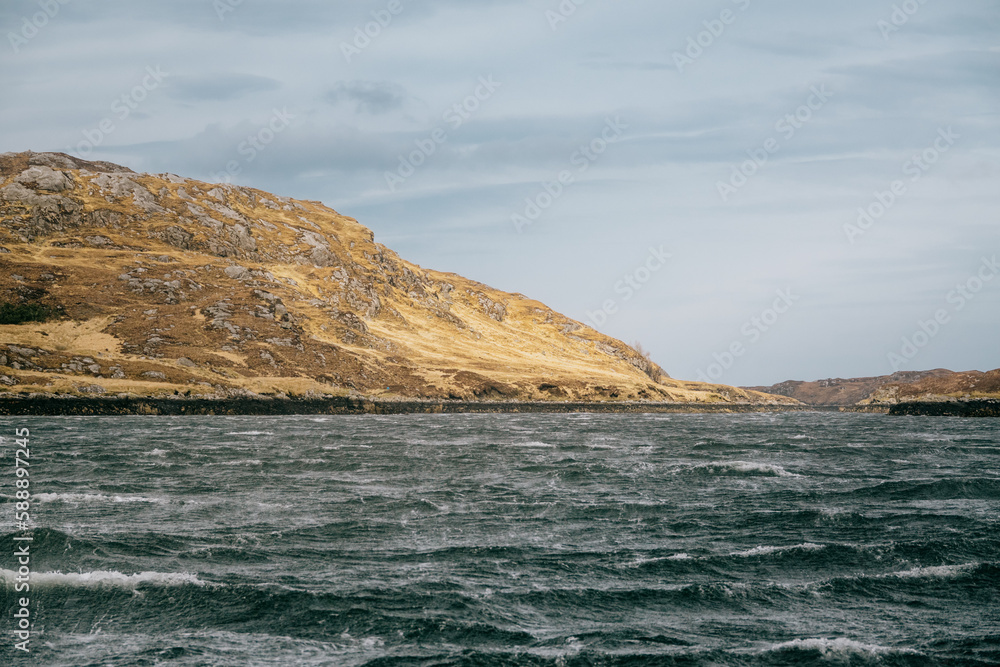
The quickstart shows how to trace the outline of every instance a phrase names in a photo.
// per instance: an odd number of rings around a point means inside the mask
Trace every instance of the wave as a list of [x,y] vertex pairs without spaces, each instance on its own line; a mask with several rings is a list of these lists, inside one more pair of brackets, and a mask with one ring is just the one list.
[[758,546],[745,551],[732,552],[728,556],[741,557],[755,557],[792,551],[818,551],[826,548],[825,545],[810,543],[803,543],[801,544],[786,546]]
[[788,652],[807,653],[826,660],[850,660],[856,657],[865,658],[892,654],[903,655],[924,655],[917,650],[906,648],[895,648],[865,643],[841,637],[842,638],[817,638],[799,639],[778,643],[764,649],[763,653],[784,653]]
[[994,500],[1000,497],[1000,478],[960,478],[956,479],[899,481],[883,482],[875,486],[861,488],[847,493],[868,498],[883,498],[893,500],[953,500],[957,499]]
[[264,463],[259,459],[239,459],[235,460],[205,463],[199,464],[203,467],[207,467],[222,466],[226,467],[243,466],[260,466]]
[[772,582],[751,583],[733,582],[712,582],[653,587],[604,589],[596,588],[558,588],[538,590],[506,595],[518,606],[524,604],[537,608],[552,610],[565,609],[598,609],[604,611],[615,611],[658,608],[667,609],[690,607],[706,607],[718,611],[719,607],[744,611],[761,607],[785,606],[793,598],[801,593],[801,587]]
[[81,493],[36,493],[32,497],[35,501],[42,502],[87,503],[144,503],[165,504],[170,501],[165,498],[159,498],[136,495],[116,495]]
[[872,598],[895,597],[902,593],[910,592],[923,596],[933,594],[939,601],[943,598],[969,599],[967,589],[971,586],[985,590],[995,588],[1000,581],[1000,567],[993,563],[967,563],[951,565],[915,567],[905,570],[835,577],[805,585],[809,589],[822,591],[837,595],[861,595]]
[[788,471],[780,465],[759,462],[737,461],[725,461],[703,463],[681,467],[674,470],[675,473],[706,474],[717,476],[753,476],[776,477],[800,477],[802,476]]
[[[177,586],[190,585],[202,587],[210,585],[193,574],[182,573],[142,572],[130,575],[115,571],[97,571],[81,573],[42,572],[31,573],[30,580],[32,586],[54,586],[88,588],[116,588],[133,589],[144,584],[166,586]],[[6,584],[13,584],[18,576],[16,572],[0,568],[0,577]]]
[[985,564],[980,563],[968,563],[964,564],[921,567],[916,567],[909,570],[896,572],[887,573],[879,576],[885,578],[898,578],[905,579],[912,578],[935,579],[950,579],[960,577],[973,572]]

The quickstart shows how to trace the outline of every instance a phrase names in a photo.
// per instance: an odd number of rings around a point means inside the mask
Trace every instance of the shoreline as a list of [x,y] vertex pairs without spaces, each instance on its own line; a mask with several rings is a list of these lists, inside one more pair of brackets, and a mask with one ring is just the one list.
[[990,399],[948,402],[909,402],[892,405],[858,406],[721,403],[587,402],[555,402],[431,400],[383,400],[359,397],[299,398],[232,398],[210,399],[137,397],[100,397],[36,396],[32,397],[0,397],[0,416],[221,416],[256,415],[260,416],[303,415],[501,414],[559,414],[582,413],[607,414],[737,414],[777,412],[844,412],[915,416],[1000,417],[1000,401]]
[[898,403],[890,407],[888,414],[894,416],[944,416],[977,418],[1000,417],[1000,400],[994,399],[974,399],[965,401],[937,402],[922,402],[918,401]]
[[357,397],[306,398],[241,398],[207,399],[133,397],[85,398],[48,396],[19,398],[0,397],[0,416],[109,416],[154,415],[167,416],[280,415],[446,414],[503,413],[619,413],[630,414],[653,413],[743,413],[767,412],[838,411],[837,407],[826,406],[747,404],[736,403],[546,402],[423,400],[381,400]]

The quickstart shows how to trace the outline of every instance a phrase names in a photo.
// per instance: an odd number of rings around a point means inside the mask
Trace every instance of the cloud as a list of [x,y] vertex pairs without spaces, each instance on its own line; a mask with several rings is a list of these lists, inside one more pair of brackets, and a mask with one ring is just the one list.
[[230,73],[220,73],[204,75],[179,75],[171,78],[168,87],[169,94],[176,99],[186,102],[225,101],[233,101],[253,93],[277,90],[281,88],[281,82],[268,77],[250,74]]
[[400,85],[383,81],[356,81],[340,81],[326,94],[326,100],[332,104],[353,103],[356,112],[374,115],[379,115],[402,108],[408,96],[405,89]]

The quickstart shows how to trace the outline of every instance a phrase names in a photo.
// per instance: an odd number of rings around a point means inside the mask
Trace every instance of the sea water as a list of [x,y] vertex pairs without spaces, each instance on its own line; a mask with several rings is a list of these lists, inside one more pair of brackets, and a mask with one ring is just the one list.
[[[797,664],[1000,665],[1000,429],[997,421],[828,413],[740,415],[461,415],[242,417],[37,417],[0,419],[0,665],[792,665]],[[30,531],[15,525],[15,432],[18,428],[30,429]],[[30,593],[17,592],[16,536],[30,534]],[[15,612],[27,594],[31,619],[30,655],[15,648]]]

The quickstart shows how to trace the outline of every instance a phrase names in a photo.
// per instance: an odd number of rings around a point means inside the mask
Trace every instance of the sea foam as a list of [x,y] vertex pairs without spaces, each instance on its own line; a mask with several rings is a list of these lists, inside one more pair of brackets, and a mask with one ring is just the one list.
[[[30,581],[33,586],[60,586],[90,588],[112,587],[134,589],[141,584],[148,584],[166,586],[174,586],[189,585],[204,586],[209,584],[191,573],[175,573],[143,572],[129,575],[116,571],[94,571],[96,572],[74,573],[46,572],[32,573]],[[18,575],[15,571],[0,568],[0,578],[7,582],[14,582]]]

